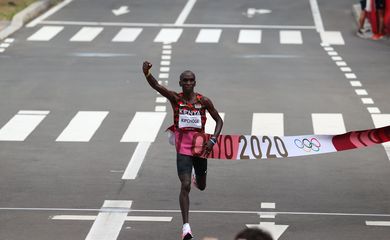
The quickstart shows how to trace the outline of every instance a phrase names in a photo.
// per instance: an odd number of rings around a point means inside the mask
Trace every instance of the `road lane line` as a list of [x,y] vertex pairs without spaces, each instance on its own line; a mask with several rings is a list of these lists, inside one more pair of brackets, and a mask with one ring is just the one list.
[[[214,119],[212,117],[207,111],[206,113],[206,117],[207,119],[205,127],[205,132],[210,134],[214,134],[215,129],[216,125],[216,123]],[[223,112],[219,112],[220,117],[221,117],[223,121],[225,117],[225,113]]]
[[154,42],[158,42],[167,43],[177,42],[181,35],[183,31],[183,29],[171,28],[163,28],[163,30],[162,28],[156,37],[155,36]]
[[357,78],[355,74],[353,73],[346,73],[345,76],[347,79],[356,79]]
[[338,113],[314,113],[312,114],[312,118],[313,128],[314,134],[322,134],[326,135],[341,134],[346,132],[346,130],[342,114]]
[[320,32],[320,35],[322,42],[327,43],[333,45],[345,45],[345,42],[342,36],[341,32],[337,31],[326,31],[324,32]]
[[45,26],[41,28],[27,39],[29,41],[48,41],[52,39],[54,37],[65,28],[61,26]]
[[251,135],[261,135],[280,136],[284,136],[284,117],[283,113],[253,113],[252,120],[252,126]]
[[105,200],[101,211],[96,218],[85,240],[115,240],[118,236],[126,219],[128,212],[118,212],[104,211],[104,208],[117,209],[122,209],[130,211],[131,206],[133,201],[131,201]]
[[367,226],[385,226],[390,227],[390,221],[367,221],[365,222]]
[[281,30],[280,33],[280,43],[283,44],[303,44],[302,37],[301,31],[285,30]]
[[36,18],[25,26],[29,28],[31,27],[34,27],[45,19],[47,18],[59,10],[67,5],[74,0],[66,0],[58,4],[40,16]]
[[367,95],[368,95],[367,91],[364,89],[355,89],[356,94],[360,96]]
[[310,0],[311,11],[312,11],[314,21],[317,32],[319,32],[320,33],[325,31],[324,28],[323,24],[322,19],[318,5],[317,0]]
[[109,111],[79,111],[73,118],[55,141],[60,142],[89,142],[103,121],[106,117]]
[[[178,27],[174,24],[170,23],[138,23],[116,22],[96,22],[74,21],[45,21],[41,24],[54,25],[70,25],[87,26],[85,25],[94,26],[108,26],[131,27],[164,27],[162,28]],[[299,25],[256,25],[234,24],[183,24],[179,27],[188,28],[232,28],[249,29],[247,28],[254,29],[294,29],[309,30],[316,29],[315,26]]]
[[[172,221],[172,217],[166,217],[148,216],[127,216],[124,221],[133,221],[152,222],[170,222]],[[92,221],[96,220],[97,216],[91,215],[56,215],[51,217],[52,220],[79,220],[84,221],[88,220],[89,221],[93,220]]]
[[218,43],[221,35],[222,31],[221,29],[201,29],[198,34],[196,39],[195,42],[200,43]]
[[128,127],[121,140],[121,142],[154,142],[156,137],[165,118],[167,112],[137,112]]
[[143,162],[147,152],[151,144],[151,142],[139,142],[134,152],[124,173],[123,174],[122,179],[125,180],[132,180],[136,178]]
[[362,85],[360,81],[350,81],[351,86],[356,87],[362,87]]
[[69,40],[72,42],[89,42],[93,40],[100,34],[103,29],[102,27],[83,27]]
[[239,34],[238,43],[249,44],[260,44],[262,39],[262,31],[260,30],[240,30]]
[[178,17],[175,22],[175,25],[178,26],[183,25],[191,11],[196,2],[196,0],[189,0]]
[[374,107],[367,107],[367,110],[370,112],[368,113],[374,114],[378,114],[382,112],[378,109],[380,108]]
[[0,141],[24,141],[49,113],[49,111],[36,111],[28,110],[26,111],[20,111],[5,124],[0,130]]
[[262,202],[261,204],[261,208],[264,209],[275,209],[276,205],[275,203],[271,202]]
[[114,42],[134,42],[143,30],[142,28],[122,28],[112,40]]

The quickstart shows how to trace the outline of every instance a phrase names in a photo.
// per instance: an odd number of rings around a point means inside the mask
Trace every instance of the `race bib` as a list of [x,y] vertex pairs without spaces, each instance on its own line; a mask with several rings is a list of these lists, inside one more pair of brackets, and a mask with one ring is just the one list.
[[200,128],[198,129],[202,128],[201,120],[201,116],[199,115],[194,115],[180,114],[179,117],[179,128]]

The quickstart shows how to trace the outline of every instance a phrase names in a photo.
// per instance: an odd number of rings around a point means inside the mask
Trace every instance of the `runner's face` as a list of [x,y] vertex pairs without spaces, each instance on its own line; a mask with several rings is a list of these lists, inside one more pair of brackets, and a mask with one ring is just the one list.
[[182,79],[181,79],[179,83],[183,90],[183,92],[191,92],[193,91],[196,84],[195,77],[191,74],[185,74]]

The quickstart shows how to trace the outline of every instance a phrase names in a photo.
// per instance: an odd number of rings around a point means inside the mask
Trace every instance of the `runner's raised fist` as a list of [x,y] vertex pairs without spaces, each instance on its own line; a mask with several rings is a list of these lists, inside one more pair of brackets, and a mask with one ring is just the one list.
[[150,69],[152,68],[152,64],[150,62],[146,61],[144,61],[143,66],[143,72],[146,76],[148,74]]

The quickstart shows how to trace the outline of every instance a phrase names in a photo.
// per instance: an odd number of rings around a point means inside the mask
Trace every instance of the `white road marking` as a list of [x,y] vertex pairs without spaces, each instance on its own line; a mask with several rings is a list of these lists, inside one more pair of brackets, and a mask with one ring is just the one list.
[[367,91],[364,89],[355,89],[356,94],[360,96],[367,95],[368,95]]
[[329,51],[328,54],[330,56],[336,56],[339,54],[335,51]]
[[0,48],[7,48],[11,45],[8,43],[1,43],[0,46]]
[[274,219],[275,217],[275,215],[266,214],[262,214],[261,216],[260,214],[260,218],[267,219]]
[[351,72],[352,71],[350,67],[342,67],[339,69],[343,72]]
[[290,225],[277,225],[273,222],[261,222],[258,224],[247,224],[245,225],[249,228],[257,228],[262,229],[270,233],[272,237],[274,240],[278,240],[280,237],[286,230],[289,226]]
[[[312,11],[314,21],[317,32],[319,32],[320,33],[325,31],[324,28],[323,24],[322,19],[318,5],[317,0],[310,0],[311,11]],[[326,41],[325,43],[327,43]]]
[[169,78],[169,73],[160,73],[159,76],[159,78],[164,79]]
[[175,23],[176,26],[180,26],[183,25],[191,11],[196,2],[196,0],[188,0],[187,4],[185,6],[180,14],[176,20]]
[[195,42],[200,43],[218,43],[221,35],[222,31],[221,29],[201,29],[198,34],[196,39]]
[[[372,114],[371,116],[374,124],[376,128],[380,128],[382,127],[389,126],[390,124],[390,114]],[[383,145],[389,160],[390,162],[390,142],[387,142],[382,144]]]
[[121,140],[121,142],[154,142],[157,135],[166,116],[166,112],[137,112],[128,127]]
[[76,33],[70,40],[70,41],[75,42],[89,42],[93,40],[100,34],[103,29],[102,27],[84,27]]
[[[74,21],[45,21],[41,24],[54,25],[70,25],[87,26],[85,25],[94,26],[106,26],[129,27],[162,27],[164,28],[177,27],[177,25],[170,23],[138,23],[116,22],[96,22]],[[301,30],[310,29],[315,29],[315,26],[299,25],[256,25],[234,24],[183,24],[179,27],[188,28],[231,28],[254,29],[303,29]]]
[[27,39],[29,41],[48,41],[52,39],[54,37],[65,28],[61,26],[45,26],[41,28]]
[[239,34],[238,43],[251,44],[260,44],[262,39],[262,31],[260,30],[240,30]]
[[280,30],[280,43],[283,44],[303,44],[302,37],[301,31],[286,30],[282,30],[281,32]]
[[[172,47],[173,46],[169,45],[164,44],[163,47],[163,49],[172,49]],[[163,53],[164,55],[164,50]],[[170,54],[170,53],[169,52],[169,54]]]
[[261,204],[261,208],[264,209],[275,209],[276,205],[275,203],[269,202],[262,202]]
[[382,112],[378,109],[380,108],[374,107],[367,107],[367,110],[370,112],[368,113],[374,114],[378,114]]
[[[166,217],[148,216],[126,216],[125,221],[131,221],[154,222],[170,222],[172,221],[172,217]],[[96,220],[97,216],[89,215],[54,215],[56,216],[52,216],[51,219],[56,220],[85,220],[92,221]]]
[[160,72],[169,72],[170,71],[170,67],[160,67]]
[[[206,113],[206,117],[207,119],[205,127],[205,132],[211,134],[213,134],[215,130],[216,124],[215,120],[212,117],[207,111]],[[225,113],[223,112],[219,112],[220,117],[221,117],[223,121],[225,117]]]
[[355,74],[353,73],[346,73],[345,76],[347,79],[356,79],[357,78]]
[[332,47],[324,47],[324,50],[329,51],[334,51],[334,48]]
[[108,114],[108,111],[79,111],[73,118],[68,125],[62,132],[56,140],[58,142],[89,142],[101,124]]
[[168,55],[172,54],[172,50],[164,50],[163,49],[162,54],[168,54]]
[[390,221],[367,221],[365,222],[367,226],[385,226],[390,227]]
[[339,56],[332,56],[332,60],[337,61],[342,61],[342,58]]
[[[85,240],[113,240],[117,238],[122,228],[123,224],[126,219],[127,215],[130,210],[133,201],[125,201],[105,200],[102,208],[102,212],[100,212],[96,218]],[[127,210],[127,211],[120,212],[104,211],[104,208]]]
[[38,24],[42,22],[42,21],[50,16],[73,1],[74,0],[66,0],[58,4],[42,15],[36,18],[32,21],[25,26],[27,27],[34,27]]
[[344,61],[339,61],[335,62],[337,66],[347,66],[346,62]]
[[284,117],[283,113],[253,113],[252,120],[252,126],[251,135],[261,135],[280,136],[284,136]]
[[361,87],[362,85],[360,81],[350,81],[351,86],[356,87]]
[[0,52],[4,52],[6,50],[4,48],[0,48]]
[[163,97],[157,97],[156,99],[156,103],[166,103],[167,102],[167,98]]
[[166,106],[155,106],[155,111],[158,112],[166,112]]
[[131,180],[136,178],[143,162],[147,152],[151,144],[151,142],[139,142],[134,152],[124,173],[123,174],[122,179],[125,180]]
[[169,55],[162,55],[161,58],[163,60],[171,60],[171,56]]
[[5,124],[0,130],[0,141],[24,141],[49,113],[49,111],[36,111],[28,110],[26,111],[20,111]]
[[336,113],[314,113],[312,114],[312,118],[313,128],[314,134],[330,134],[328,135],[337,134],[341,134],[346,132],[346,130],[342,114]]
[[162,66],[169,66],[170,65],[170,61],[161,61],[160,64]]
[[141,28],[122,28],[118,33],[112,40],[114,42],[131,42],[135,41],[143,29]]
[[361,98],[363,104],[374,104],[374,102],[372,98]]
[[8,38],[4,40],[4,42],[9,43],[13,43],[15,39],[13,38]]
[[160,42],[167,43],[167,42],[171,43],[173,42],[177,42],[181,35],[183,31],[183,29],[171,28],[163,28],[163,30],[162,28],[156,37],[155,36],[154,42]]
[[325,42],[332,45],[345,45],[345,42],[342,36],[341,32],[337,31],[323,31],[325,32],[320,32],[320,36],[322,40],[322,42]]

